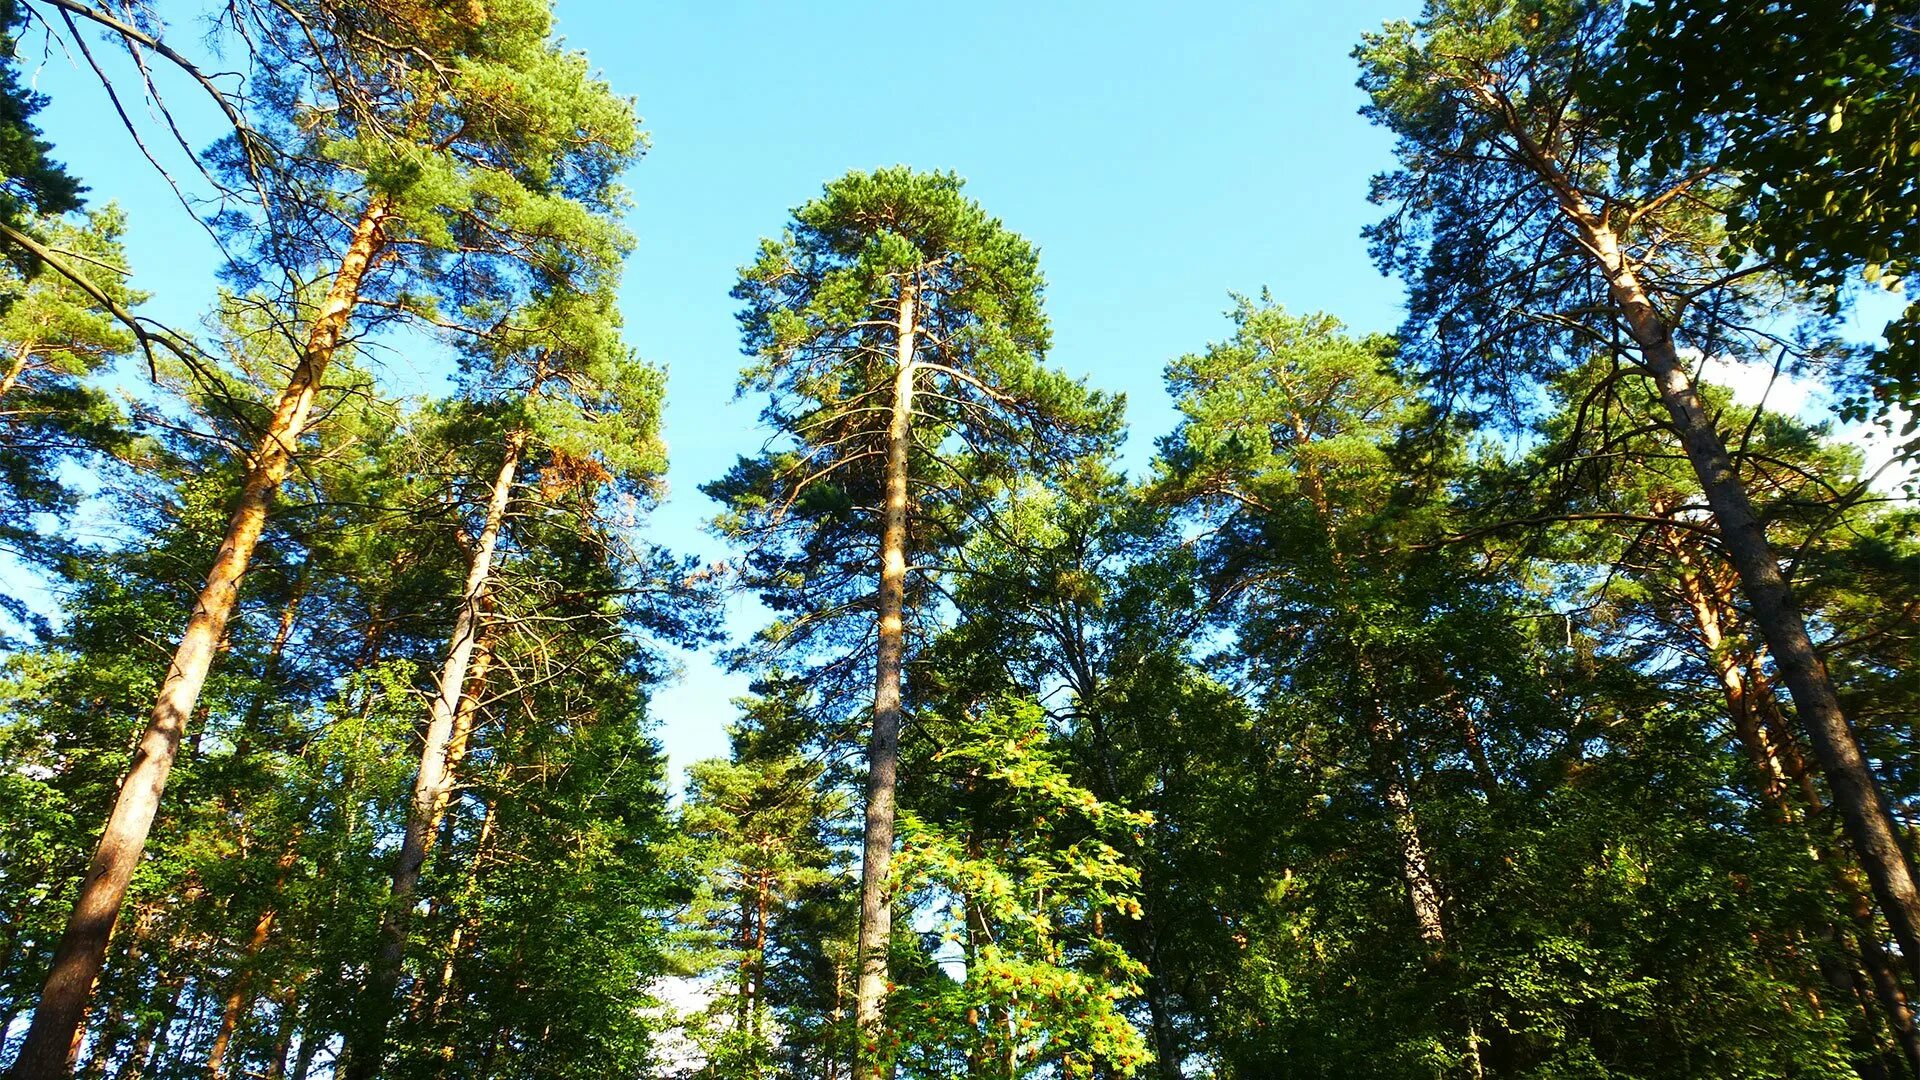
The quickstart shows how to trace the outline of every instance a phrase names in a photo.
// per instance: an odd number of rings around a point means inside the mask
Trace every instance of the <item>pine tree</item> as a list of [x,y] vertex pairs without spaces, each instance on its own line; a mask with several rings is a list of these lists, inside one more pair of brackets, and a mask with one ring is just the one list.
[[791,613],[760,639],[778,651],[823,659],[813,675],[822,702],[845,703],[854,671],[870,656],[874,673],[867,773],[856,1019],[861,1042],[854,1075],[878,1076],[893,919],[889,888],[909,619],[922,608],[923,583],[910,580],[909,559],[928,561],[968,526],[980,480],[1068,457],[1112,427],[1113,403],[1041,364],[1048,340],[1034,249],[961,194],[958,177],[897,169],[848,174],[795,212],[793,228],[779,240],[767,240],[737,287],[747,351],[759,361],[745,372],[741,387],[770,394],[764,417],[781,444],[707,489],[732,507],[720,528],[751,546],[747,578],[776,610]]
[[1767,644],[1829,784],[1849,837],[1911,970],[1920,976],[1920,884],[1762,521],[1738,472],[1724,431],[1702,400],[1682,347],[1739,358],[1761,348],[1792,348],[1785,337],[1752,333],[1750,312],[1792,310],[1794,292],[1757,268],[1726,268],[1725,224],[1731,166],[1705,145],[1679,168],[1647,170],[1604,135],[1578,99],[1582,72],[1612,64],[1621,8],[1611,5],[1435,0],[1418,24],[1398,23],[1367,37],[1357,51],[1372,118],[1398,135],[1401,169],[1376,180],[1373,196],[1393,213],[1371,232],[1378,261],[1409,281],[1411,314],[1406,339],[1422,348],[1420,362],[1454,399],[1526,410],[1540,381],[1599,352],[1616,360],[1621,377],[1648,378],[1656,389],[1740,581],[1755,627]]
[[[384,1027],[404,962],[413,897],[438,830],[470,732],[471,716],[462,724],[462,707],[476,653],[488,635],[497,554],[523,469],[539,474],[547,497],[528,500],[537,505],[559,494],[577,497],[581,486],[646,495],[664,469],[664,450],[656,430],[664,382],[658,369],[637,362],[622,341],[610,294],[614,266],[597,268],[605,286],[598,296],[550,293],[507,320],[513,329],[484,342],[488,349],[470,370],[473,397],[466,403],[482,431],[491,428],[500,457],[476,515],[457,513],[467,566],[423,729],[419,764],[392,879],[392,895],[364,1006],[369,1013],[350,1057],[370,1077],[384,1054]],[[471,438],[471,426],[462,424],[454,433]]]
[[[379,311],[421,312],[437,296],[455,297],[461,311],[508,310],[534,268],[560,278],[573,255],[599,256],[618,245],[618,230],[607,224],[613,174],[637,146],[631,110],[586,75],[584,60],[552,45],[548,5],[529,2],[453,10],[283,5],[250,8],[260,84],[260,137],[273,148],[274,201],[258,222],[223,220],[230,233],[255,239],[259,262],[234,269],[241,282],[261,283],[265,268],[280,266],[291,278],[286,295],[302,328],[296,363],[257,441],[230,520],[83,885],[15,1070],[25,1080],[61,1075],[127,888],[275,496],[287,477],[330,364],[370,303]],[[235,173],[254,167],[256,146],[235,136],[217,156]],[[327,279],[319,289],[303,269]]]
[[[0,485],[0,547],[43,568],[52,565],[61,547],[56,537],[43,535],[32,527],[33,515],[70,511],[74,497],[60,477],[63,463],[97,461],[101,452],[127,453],[129,438],[122,410],[90,377],[135,349],[135,339],[91,296],[57,273],[12,277],[0,323]],[[108,207],[77,223],[55,220],[40,222],[35,229],[46,241],[95,267],[111,300],[125,307],[137,306],[145,297],[126,284],[130,274],[120,239],[126,222],[118,208]]]

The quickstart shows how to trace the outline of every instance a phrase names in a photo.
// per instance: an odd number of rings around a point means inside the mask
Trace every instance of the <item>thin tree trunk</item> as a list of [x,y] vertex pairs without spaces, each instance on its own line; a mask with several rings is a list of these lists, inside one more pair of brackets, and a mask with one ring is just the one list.
[[[441,969],[439,980],[427,1011],[429,1020],[438,1020],[451,995],[457,972],[457,961],[471,921],[464,916],[457,920],[450,937],[447,953]],[[470,892],[478,880],[490,851],[495,822],[495,804],[488,800],[469,873],[467,885]],[[440,1050],[443,1060],[452,1061],[455,1047],[447,1045]],[[478,694],[474,690],[469,699]]]
[[12,1072],[20,1080],[61,1080],[67,1073],[66,1053],[84,1013],[91,986],[103,963],[109,935],[121,909],[129,882],[139,861],[176,754],[236,602],[239,584],[266,522],[271,501],[289,473],[295,448],[304,433],[317,390],[357,304],[364,275],[381,248],[388,201],[375,195],[360,217],[332,284],[313,320],[300,358],[253,455],[229,527],[170,666],[79,892],[71,918],[56,951],[36,1012]]
[[312,567],[311,557],[301,563],[280,614],[277,627],[261,677],[261,685],[250,704],[240,727],[233,753],[236,759],[244,759],[249,756],[255,741],[261,735],[260,724],[270,703],[278,697],[285,651],[297,622],[299,608],[306,594]]
[[269,1056],[265,1080],[281,1080],[285,1076],[288,1056],[292,1049],[293,1041],[298,1026],[299,1010],[298,981],[296,980],[282,991],[275,1040]]
[[1372,735],[1376,743],[1377,777],[1389,811],[1403,877],[1420,937],[1430,950],[1437,952],[1446,946],[1440,895],[1398,756],[1391,749],[1398,741],[1376,704]]
[[1920,885],[1901,845],[1897,827],[1806,628],[1806,623],[1722,438],[1700,398],[1665,321],[1644,288],[1610,224],[1587,205],[1583,196],[1539,149],[1528,146],[1536,168],[1550,185],[1601,273],[1653,380],[1712,512],[1724,548],[1747,598],[1751,619],[1774,657],[1839,808],[1847,835],[1912,974],[1920,980]]
[[[1790,780],[1799,786],[1808,812],[1819,812],[1824,803],[1799,755],[1782,753],[1769,719],[1773,689],[1758,677],[1757,664],[1743,663],[1726,636],[1726,622],[1732,610],[1732,598],[1678,542],[1664,543],[1680,568],[1680,593],[1694,619],[1695,634],[1707,652],[1726,699],[1728,712],[1737,737],[1755,769],[1765,797],[1783,823],[1798,818],[1787,795]],[[1833,874],[1837,889],[1847,901],[1862,965],[1866,969],[1885,1018],[1911,1068],[1920,1076],[1920,1038],[1909,1006],[1879,936],[1871,905],[1847,870],[1823,850],[1825,843],[1815,838],[1810,855]],[[1833,958],[1823,955],[1819,965],[1830,986],[1845,996],[1857,988],[1850,963],[1842,973]],[[1829,926],[1824,934],[1837,943],[1839,928]]]
[[1736,738],[1749,758],[1764,796],[1783,822],[1795,818],[1786,795],[1785,772],[1763,728],[1742,667],[1725,637],[1720,596],[1703,579],[1704,572],[1679,543],[1669,540],[1666,545],[1679,566],[1678,580],[1681,595],[1693,617],[1695,634],[1706,652],[1721,687]]
[[177,1012],[179,999],[184,990],[186,979],[183,972],[162,977],[160,985],[166,992],[165,1001],[158,1016],[142,1029],[117,1075],[117,1080],[140,1080],[152,1063],[157,1047],[164,1048],[165,1034],[171,1026]]
[[233,984],[224,1003],[221,1019],[206,1062],[210,1080],[225,1080],[227,1055],[241,1019],[253,1006],[252,979],[258,958],[271,934],[277,915],[278,897],[285,887],[287,877],[297,858],[298,836],[297,830],[290,838],[276,865],[275,882],[267,904],[255,924],[233,978]]
[[448,754],[471,660],[480,634],[485,596],[489,589],[495,551],[528,433],[517,429],[506,438],[503,459],[492,488],[481,533],[475,541],[452,634],[430,706],[420,760],[405,822],[402,847],[392,874],[390,900],[382,919],[380,945],[362,1004],[363,1022],[355,1026],[352,1044],[346,1048],[345,1080],[372,1080],[380,1071],[406,947],[413,898],[435,835],[435,823],[452,789],[453,777]]
[[1373,691],[1378,682],[1371,660],[1363,650],[1358,661],[1366,682],[1368,743],[1376,780],[1389,811],[1390,822],[1395,838],[1402,876],[1420,937],[1434,957],[1446,947],[1440,894],[1418,823],[1403,767],[1403,742],[1398,726]]
[[307,1080],[317,1054],[327,1041],[327,1033],[321,1029],[303,1033],[300,1048],[297,1054],[290,1080]]
[[1464,698],[1455,697],[1451,707],[1469,761],[1483,795],[1491,802],[1499,798],[1498,781],[1487,752],[1484,735],[1473,717],[1467,702]]
[[878,608],[876,681],[872,730],[869,744],[856,987],[856,1049],[853,1080],[872,1080],[892,1073],[883,1065],[884,1009],[889,989],[888,953],[891,936],[891,896],[888,882],[895,831],[895,799],[901,719],[905,591],[909,493],[908,458],[916,378],[916,322],[914,285],[901,281],[897,317],[897,367],[891,415],[888,429]]
[[0,376],[0,401],[4,399],[17,383],[33,353],[32,342],[21,342],[14,351],[4,376]]
[[1873,985],[1876,997],[1909,1066],[1916,1076],[1920,1076],[1920,1039],[1910,1002],[1898,979],[1894,964],[1881,942],[1878,926],[1865,892],[1854,881],[1845,881],[1851,916],[1855,924],[1854,938],[1864,967]]
[[[447,746],[447,764],[449,779],[462,765],[467,754],[494,659],[494,630],[491,621],[491,589],[480,598],[480,614],[481,626],[467,672],[458,709],[455,714]],[[453,791],[452,783],[444,785],[434,806],[430,830],[437,834],[446,815]],[[483,825],[481,842],[483,846],[491,824],[492,806],[488,805],[488,819]]]

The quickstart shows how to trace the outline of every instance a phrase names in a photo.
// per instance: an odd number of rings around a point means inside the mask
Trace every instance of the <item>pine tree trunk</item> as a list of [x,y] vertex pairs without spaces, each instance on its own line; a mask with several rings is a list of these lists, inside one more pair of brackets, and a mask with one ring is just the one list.
[[1738,741],[1749,758],[1764,797],[1782,821],[1791,821],[1794,815],[1786,797],[1785,773],[1763,727],[1743,670],[1726,641],[1718,598],[1702,578],[1704,572],[1677,541],[1666,544],[1678,565],[1680,592],[1693,617],[1695,635],[1707,652],[1710,664],[1721,686],[1729,718]]
[[364,275],[381,249],[388,202],[377,195],[362,213],[329,291],[316,312],[301,356],[254,453],[226,534],[174,657],[79,891],[72,916],[57,948],[37,1009],[12,1071],[17,1080],[63,1080],[67,1071],[66,1052],[82,1019],[92,984],[104,961],[107,942],[145,844],[178,749],[237,598],[239,584],[264,527],[271,501],[291,469],[293,452],[306,427],[314,398],[357,304]]
[[0,400],[4,400],[11,391],[23,373],[33,351],[32,342],[20,342],[9,361],[5,375],[0,377]]
[[[491,671],[494,657],[491,594],[490,588],[480,601],[481,628],[470,662],[459,707],[456,712],[447,750],[448,769],[450,773],[458,770],[465,760]],[[435,805],[431,830],[438,832],[451,800],[452,791],[450,784],[441,793]],[[491,824],[492,808],[489,804],[487,826]],[[488,828],[483,827],[482,842],[483,847]]]
[[380,1070],[406,948],[413,899],[435,834],[435,824],[451,792],[454,779],[448,754],[469,668],[482,627],[482,609],[490,586],[494,556],[527,435],[522,429],[508,435],[502,462],[492,488],[482,530],[473,546],[459,608],[429,712],[419,765],[405,822],[402,847],[392,874],[390,900],[382,919],[380,945],[362,1004],[363,1021],[356,1026],[353,1044],[346,1049],[345,1080],[373,1080]]
[[1629,262],[1611,226],[1549,165],[1542,169],[1600,271],[1652,378],[1711,510],[1723,546],[1746,595],[1751,620],[1772,653],[1824,773],[1851,843],[1913,976],[1920,980],[1920,885],[1900,843],[1896,825],[1808,633],[1806,623],[1721,436],[1701,400],[1667,326]]
[[1378,684],[1371,660],[1363,651],[1358,662],[1369,694],[1366,702],[1368,743],[1375,780],[1386,803],[1398,853],[1401,872],[1418,932],[1431,955],[1437,956],[1446,944],[1440,893],[1418,822],[1404,769],[1403,741],[1398,726],[1371,689]]
[[233,978],[233,984],[225,1000],[219,1025],[208,1056],[207,1067],[210,1080],[226,1080],[226,1057],[242,1017],[253,1008],[252,980],[255,965],[272,931],[277,915],[277,898],[284,889],[288,875],[297,858],[298,836],[297,830],[290,838],[276,865],[275,881],[267,905],[257,919]]
[[1484,735],[1465,700],[1456,696],[1450,707],[1477,783],[1485,797],[1491,802],[1499,798],[1499,785],[1488,754]]
[[1446,946],[1446,936],[1443,924],[1441,900],[1407,786],[1397,757],[1381,752],[1376,771],[1389,812],[1404,881],[1420,938],[1432,950],[1437,952]]
[[908,458],[916,378],[915,351],[916,322],[914,285],[902,280],[897,315],[897,365],[894,396],[888,429],[880,576],[877,603],[877,661],[872,729],[869,746],[858,941],[855,1021],[857,1031],[854,1080],[872,1080],[892,1073],[883,1066],[884,1009],[889,989],[888,953],[891,937],[891,896],[888,882],[895,831],[895,795],[901,715],[909,493]]
[[[1679,542],[1668,539],[1663,544],[1680,569],[1680,593],[1694,621],[1695,635],[1707,651],[1726,700],[1730,722],[1756,773],[1766,800],[1783,823],[1798,818],[1788,796],[1789,781],[1798,784],[1809,815],[1822,809],[1823,801],[1799,754],[1784,751],[1769,720],[1773,693],[1752,663],[1741,663],[1726,636],[1726,623],[1734,601],[1725,587],[1707,577],[1707,572]],[[1861,962],[1869,976],[1884,1017],[1915,1074],[1920,1076],[1920,1039],[1909,1004],[1882,945],[1872,908],[1849,871],[1833,859],[1825,841],[1815,839],[1810,855],[1833,874],[1838,892],[1847,900]],[[1853,972],[1836,975],[1828,958],[1819,964],[1831,987],[1843,993],[1853,990]],[[1838,939],[1839,929],[1828,926],[1827,937]]]

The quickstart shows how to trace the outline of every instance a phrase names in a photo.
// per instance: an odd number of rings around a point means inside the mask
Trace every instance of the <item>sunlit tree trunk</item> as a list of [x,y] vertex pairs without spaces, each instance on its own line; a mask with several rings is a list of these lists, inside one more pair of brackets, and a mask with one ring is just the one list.
[[24,372],[27,364],[33,354],[33,346],[31,342],[21,342],[12,352],[4,375],[0,375],[0,401],[4,401]]
[[905,590],[909,496],[908,458],[916,379],[916,322],[914,285],[904,279],[900,284],[896,332],[896,379],[888,430],[877,615],[876,689],[868,756],[855,1018],[858,1037],[853,1080],[870,1080],[892,1072],[883,1068],[884,1009],[889,989],[888,952],[891,936],[891,894],[888,882],[895,831],[895,793],[902,708]]
[[1912,974],[1920,980],[1920,885],[1899,840],[1899,831],[1809,634],[1804,618],[1714,420],[1702,402],[1665,319],[1644,286],[1609,218],[1595,211],[1552,158],[1517,129],[1526,163],[1550,186],[1593,263],[1604,278],[1709,505],[1722,544],[1747,599],[1750,618],[1774,658],[1827,780],[1847,835]]
[[363,1007],[365,1020],[356,1029],[343,1073],[346,1080],[373,1080],[380,1070],[406,948],[413,899],[435,835],[435,825],[452,790],[453,779],[449,751],[471,660],[481,633],[483,611],[493,572],[494,556],[527,437],[525,430],[515,430],[506,438],[503,458],[490,493],[481,532],[473,543],[459,607],[434,695],[431,699],[418,768],[407,813],[401,849],[392,874],[389,902],[382,919],[380,948],[374,962]]
[[348,329],[365,274],[381,250],[389,202],[376,195],[360,215],[331,286],[315,314],[300,357],[253,454],[226,534],[177,648],[101,838],[81,884],[71,919],[54,955],[37,1010],[13,1069],[18,1080],[62,1080],[68,1071],[67,1056],[135,868],[140,859],[178,749],[237,600],[239,585],[263,530],[271,502],[287,476],[325,372]]
[[1374,760],[1375,778],[1388,809],[1402,875],[1419,935],[1427,947],[1436,953],[1447,945],[1440,892],[1415,812],[1405,773],[1399,729],[1376,698],[1369,703],[1368,732]]
[[[1809,813],[1820,811],[1824,803],[1803,759],[1777,739],[1778,723],[1770,723],[1773,689],[1759,677],[1755,665],[1743,662],[1727,635],[1726,623],[1733,611],[1733,599],[1677,541],[1665,542],[1679,569],[1680,592],[1693,619],[1695,634],[1708,654],[1726,699],[1730,722],[1757,775],[1767,802],[1784,823],[1797,818],[1789,796],[1789,781],[1798,786]],[[1883,945],[1871,905],[1852,874],[1816,843],[1812,856],[1829,869],[1847,906],[1861,963],[1873,985],[1875,998],[1910,1067],[1920,1076],[1920,1038],[1910,1006]],[[1822,972],[1838,992],[1852,991],[1853,972],[1834,973],[1832,959],[1822,959]],[[1838,939],[1838,928],[1829,928],[1830,937]]]

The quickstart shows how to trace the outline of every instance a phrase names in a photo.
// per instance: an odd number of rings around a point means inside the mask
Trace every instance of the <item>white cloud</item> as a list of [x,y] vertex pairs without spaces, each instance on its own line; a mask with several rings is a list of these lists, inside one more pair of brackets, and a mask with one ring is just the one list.
[[[1810,423],[1832,422],[1832,438],[1861,450],[1866,475],[1878,474],[1873,488],[1891,496],[1920,477],[1914,462],[1889,467],[1900,441],[1876,424],[1862,422],[1842,423],[1834,413],[1834,396],[1819,381],[1782,372],[1776,377],[1771,365],[1755,362],[1740,362],[1716,355],[1700,365],[1701,379],[1729,389],[1737,403],[1749,406],[1764,405],[1769,411],[1790,415]],[[1912,417],[1906,409],[1897,407],[1893,416],[1895,433]]]

